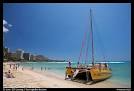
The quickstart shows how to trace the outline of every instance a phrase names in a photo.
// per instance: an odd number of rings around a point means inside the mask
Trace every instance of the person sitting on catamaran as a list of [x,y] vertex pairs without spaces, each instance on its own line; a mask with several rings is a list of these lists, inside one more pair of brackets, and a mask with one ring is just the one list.
[[65,80],[71,78],[72,79],[74,72],[71,67],[71,61],[69,59],[68,63],[68,67],[66,67],[67,70],[65,74]]
[[101,72],[101,65],[103,64],[99,63],[99,69]]
[[78,68],[79,68],[79,64],[80,64],[78,60],[77,67]]

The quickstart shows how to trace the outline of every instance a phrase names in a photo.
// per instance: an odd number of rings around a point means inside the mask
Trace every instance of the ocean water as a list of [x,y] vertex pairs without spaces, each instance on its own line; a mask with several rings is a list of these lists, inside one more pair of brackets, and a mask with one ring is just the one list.
[[[108,62],[109,66],[112,70],[112,77],[106,80],[109,81],[121,84],[128,85],[129,85],[130,88],[131,84],[131,63],[130,61],[127,61],[123,62]],[[24,66],[22,67],[30,69],[33,67],[34,69],[32,70],[37,71],[41,70],[41,66],[43,69],[44,70],[45,70],[45,68],[51,72],[58,74],[62,76],[65,76],[65,67],[69,65],[68,64],[67,62],[25,62],[21,63],[21,66]],[[72,66],[76,67],[76,63],[72,63]],[[42,71],[44,72],[46,71]]]

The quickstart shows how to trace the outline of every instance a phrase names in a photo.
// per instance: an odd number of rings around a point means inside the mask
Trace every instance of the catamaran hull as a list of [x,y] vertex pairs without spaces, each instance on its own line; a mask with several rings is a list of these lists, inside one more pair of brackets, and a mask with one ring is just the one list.
[[103,70],[99,72],[98,70],[92,70],[91,68],[91,70],[80,72],[73,78],[76,82],[76,79],[78,82],[78,80],[82,82],[91,82],[89,81],[93,82],[97,82],[105,80],[111,77],[112,75],[110,70]]
[[93,80],[95,82],[104,80],[110,78],[112,75],[111,71],[107,69],[108,70],[103,70],[95,69],[91,69],[90,72],[92,78],[92,82]]
[[93,82],[91,83],[97,82],[110,78],[112,75],[112,73],[110,69],[108,68],[102,69],[94,68],[86,69],[88,68],[81,69],[83,68],[75,68],[67,67],[66,70],[66,77],[67,75],[70,79],[71,78],[72,81],[75,81],[83,83]]

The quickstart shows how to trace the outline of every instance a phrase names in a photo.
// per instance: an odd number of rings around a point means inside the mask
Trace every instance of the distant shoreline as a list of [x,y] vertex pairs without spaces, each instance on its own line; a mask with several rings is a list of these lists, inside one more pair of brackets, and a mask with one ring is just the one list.
[[64,60],[24,60],[14,61],[10,60],[12,61],[7,60],[9,61],[2,61],[5,62],[67,62]]
[[[14,61],[10,60],[12,61],[2,61],[5,62],[67,62],[69,61],[61,60],[62,61],[58,60],[48,60],[50,61],[46,60],[41,61],[43,60],[26,60]],[[128,62],[132,62],[130,61],[96,61],[96,63],[100,63],[98,62],[106,63],[104,62],[109,63],[119,63],[119,62],[123,63]],[[75,62],[76,63],[78,62],[74,61],[73,64]]]

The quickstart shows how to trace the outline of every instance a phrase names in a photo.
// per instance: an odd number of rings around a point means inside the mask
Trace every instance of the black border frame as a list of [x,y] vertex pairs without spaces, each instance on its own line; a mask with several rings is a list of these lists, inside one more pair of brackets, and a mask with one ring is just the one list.
[[[133,22],[134,10],[132,6],[132,1],[130,0],[115,0],[111,1],[107,0],[87,0],[89,1],[81,0],[60,0],[62,1],[58,0],[31,0],[33,1],[27,0],[3,0],[3,3],[97,3],[95,2],[99,3],[101,2],[110,3],[114,3],[112,2],[117,3],[117,2],[120,3],[131,3],[131,42],[132,42],[132,38]],[[35,89],[33,90],[32,91],[52,91],[50,90],[55,91],[55,90],[58,91],[64,91],[62,90],[72,91],[76,90],[77,91],[77,90],[82,91],[93,91],[91,90],[95,91],[94,90],[98,91],[102,90],[103,91],[132,91],[130,90],[134,87],[132,87],[133,81],[132,82],[133,76],[132,77],[133,73],[133,69],[134,61],[133,63],[132,59],[131,57],[131,88],[39,88],[39,89],[37,88],[26,88],[28,89],[24,88],[20,88],[14,89],[16,88],[5,88],[9,90],[8,91],[18,91],[19,89],[23,89],[25,91],[31,91],[31,90],[32,89]],[[1,54],[0,59],[1,57],[0,63],[1,61],[0,66],[1,68],[0,69],[1,73],[0,71],[1,75],[0,76],[1,76],[0,83],[4,82],[3,81],[3,58],[2,54],[3,56],[3,51],[2,52],[1,50]],[[0,13],[2,18],[1,19],[1,24],[3,20],[3,5],[4,4],[0,3],[0,10],[1,8]],[[2,37],[1,39],[0,37],[1,41],[1,45],[3,45],[3,35],[4,34],[0,33]],[[2,85],[3,91],[6,91],[3,87],[3,83]],[[1,49],[3,50],[3,46],[1,46]],[[133,44],[133,43],[131,43],[131,47]],[[131,53],[132,55],[133,54],[132,50]],[[1,26],[1,30],[3,29]],[[132,58],[134,56],[131,55]],[[46,90],[43,90],[44,89]]]

